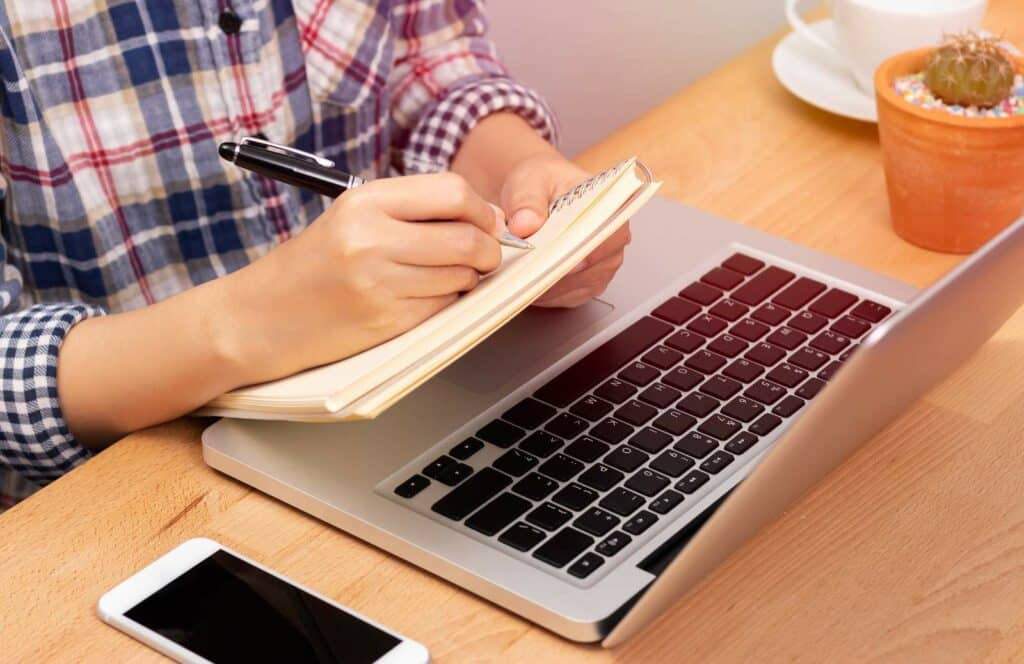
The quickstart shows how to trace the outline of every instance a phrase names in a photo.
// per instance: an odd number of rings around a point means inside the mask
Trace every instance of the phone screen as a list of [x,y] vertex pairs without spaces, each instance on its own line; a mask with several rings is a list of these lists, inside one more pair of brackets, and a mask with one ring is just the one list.
[[374,662],[400,643],[399,639],[220,549],[126,612],[125,616],[212,662],[340,662],[359,664]]

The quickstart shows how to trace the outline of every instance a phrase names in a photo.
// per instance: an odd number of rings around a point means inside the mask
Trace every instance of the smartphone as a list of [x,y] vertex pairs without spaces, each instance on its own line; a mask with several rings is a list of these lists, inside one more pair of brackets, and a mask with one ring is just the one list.
[[430,654],[421,644],[411,641],[238,554],[209,539],[199,538],[186,541],[101,597],[96,608],[101,619],[177,661],[186,663],[263,662],[338,662],[350,664],[426,664]]

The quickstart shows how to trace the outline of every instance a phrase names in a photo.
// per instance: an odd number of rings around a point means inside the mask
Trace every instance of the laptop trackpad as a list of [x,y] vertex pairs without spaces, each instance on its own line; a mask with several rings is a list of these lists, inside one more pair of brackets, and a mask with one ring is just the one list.
[[438,378],[476,393],[490,393],[514,381],[520,384],[559,358],[547,357],[552,350],[589,328],[597,332],[596,324],[614,311],[614,306],[602,300],[596,299],[576,309],[554,309],[530,307],[443,372]]

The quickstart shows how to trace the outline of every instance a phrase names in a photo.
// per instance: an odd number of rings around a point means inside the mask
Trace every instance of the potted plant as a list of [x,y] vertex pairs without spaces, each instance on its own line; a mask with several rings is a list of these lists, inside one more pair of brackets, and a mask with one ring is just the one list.
[[917,50],[897,55],[883,63],[875,74],[880,134],[891,215],[895,231],[904,238],[924,248],[961,254],[974,251],[1024,212],[1024,61],[1006,52],[995,39],[972,34],[949,36],[939,48]]

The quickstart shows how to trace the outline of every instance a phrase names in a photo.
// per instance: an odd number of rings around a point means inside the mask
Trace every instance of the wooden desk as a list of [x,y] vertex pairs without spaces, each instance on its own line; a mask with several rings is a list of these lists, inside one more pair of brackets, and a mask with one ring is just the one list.
[[[969,364],[854,457],[640,637],[613,653],[568,643],[457,588],[204,467],[199,450],[200,423],[182,421],[131,436],[0,518],[0,660],[15,661],[157,660],[159,655],[98,621],[92,609],[101,593],[186,538],[202,535],[219,540],[428,645],[437,661],[607,661],[936,660],[1021,659],[1024,649],[1024,314],[1016,316]],[[955,264],[957,259],[918,250],[897,239],[889,228],[875,127],[828,116],[793,99],[775,82],[768,63],[773,41],[760,45],[585,153],[580,162],[594,169],[636,152],[666,180],[664,194],[923,287]],[[993,0],[988,26],[1024,43],[1024,7],[1016,0]]]

